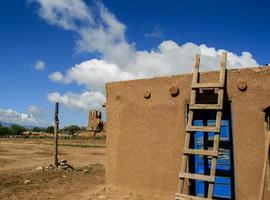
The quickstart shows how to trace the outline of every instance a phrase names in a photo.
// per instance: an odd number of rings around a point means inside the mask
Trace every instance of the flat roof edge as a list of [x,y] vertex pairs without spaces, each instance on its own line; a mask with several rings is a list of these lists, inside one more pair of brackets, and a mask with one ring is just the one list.
[[[105,83],[105,85],[118,84],[128,82],[139,81],[150,80],[159,79],[163,79],[167,78],[183,76],[192,75],[192,73],[187,73],[183,74],[167,75],[162,76],[148,77],[144,78],[132,79],[127,80],[115,81]],[[234,68],[228,69],[227,67],[227,71],[233,72],[237,72],[250,70],[255,72],[258,73],[268,71],[270,71],[270,66],[257,66],[255,67],[248,67],[238,68]],[[205,71],[199,72],[203,74],[204,74],[216,72],[220,72],[218,70],[215,70],[211,71]]]

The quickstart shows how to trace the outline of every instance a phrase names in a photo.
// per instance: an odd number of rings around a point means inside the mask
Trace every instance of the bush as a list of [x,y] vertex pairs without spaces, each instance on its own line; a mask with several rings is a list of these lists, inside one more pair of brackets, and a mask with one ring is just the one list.
[[50,126],[46,128],[45,131],[45,132],[50,133],[54,133],[54,126]]
[[11,134],[11,132],[9,128],[8,127],[4,127],[0,126],[0,136],[9,135]]
[[15,124],[16,125],[11,125],[10,128],[9,128],[12,135],[20,135],[25,131],[27,130],[22,126]]
[[79,126],[75,125],[71,125],[66,127],[65,128],[64,126],[63,131],[67,132],[67,134],[72,134],[72,135],[77,132],[81,130],[81,128]]
[[44,128],[36,127],[35,126],[32,130],[32,132],[43,132],[44,130]]

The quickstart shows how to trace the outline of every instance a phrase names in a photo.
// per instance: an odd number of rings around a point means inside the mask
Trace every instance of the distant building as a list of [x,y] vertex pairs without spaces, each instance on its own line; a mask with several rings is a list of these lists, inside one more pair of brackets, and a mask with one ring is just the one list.
[[101,120],[102,114],[100,111],[96,110],[91,110],[90,112],[89,110],[88,123],[87,130],[95,132],[99,132],[103,130],[103,121]]

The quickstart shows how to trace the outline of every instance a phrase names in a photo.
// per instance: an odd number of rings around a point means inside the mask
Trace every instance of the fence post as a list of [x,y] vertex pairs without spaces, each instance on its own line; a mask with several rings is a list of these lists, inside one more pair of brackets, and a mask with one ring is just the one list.
[[58,117],[59,107],[59,103],[57,103],[59,102],[55,103],[55,107],[54,122],[54,162],[55,166],[58,166],[58,135],[59,121]]

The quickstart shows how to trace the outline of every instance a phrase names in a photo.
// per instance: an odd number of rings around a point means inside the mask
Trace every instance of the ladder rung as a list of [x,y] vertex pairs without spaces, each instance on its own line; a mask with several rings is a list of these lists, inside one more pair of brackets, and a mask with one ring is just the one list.
[[179,176],[179,178],[190,179],[196,180],[200,180],[210,182],[214,182],[215,178],[215,176],[203,175],[199,174],[185,173],[180,173]]
[[190,126],[192,127],[187,127],[186,131],[189,132],[194,132],[198,131],[207,132],[214,132],[218,133],[220,132],[220,128],[218,128],[214,126]]
[[176,193],[175,196],[175,200],[213,200],[211,199],[197,196],[193,196],[184,194]]
[[189,106],[189,109],[193,109],[192,110],[196,109],[200,109],[213,110],[220,110],[223,108],[218,104],[193,104]]
[[225,86],[221,83],[196,83],[191,85],[192,89],[201,88],[222,88]]
[[185,154],[189,154],[200,155],[209,156],[218,157],[218,152],[216,151],[210,150],[206,150],[190,149],[183,149],[183,153]]

